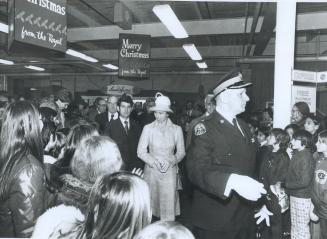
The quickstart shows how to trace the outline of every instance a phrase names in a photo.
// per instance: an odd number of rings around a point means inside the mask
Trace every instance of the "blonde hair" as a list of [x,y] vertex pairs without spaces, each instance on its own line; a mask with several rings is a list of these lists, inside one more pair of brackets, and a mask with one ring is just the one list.
[[159,221],[149,225],[140,231],[133,239],[195,239],[192,233],[185,227],[179,223],[177,222],[170,221],[170,222],[163,221]]
[[120,152],[117,145],[113,140],[108,137],[104,136],[93,136],[82,141],[77,147],[71,162],[71,166],[72,174],[77,178],[85,182],[93,184],[99,176],[106,174],[111,174],[120,170],[122,166],[122,160]]
[[113,239],[120,238],[130,239],[144,227],[150,223],[151,219],[150,195],[147,183],[140,177],[131,173],[125,172],[120,172],[109,175],[105,175],[97,180],[92,189],[89,201],[86,215],[86,219],[82,227],[80,238],[109,238]]

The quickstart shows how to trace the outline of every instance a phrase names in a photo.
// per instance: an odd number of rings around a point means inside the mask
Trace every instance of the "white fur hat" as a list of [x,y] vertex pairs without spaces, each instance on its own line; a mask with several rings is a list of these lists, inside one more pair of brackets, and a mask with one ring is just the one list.
[[155,96],[156,98],[155,102],[155,106],[152,107],[148,110],[153,111],[163,111],[172,113],[174,112],[170,109],[171,103],[170,99],[166,96],[165,97],[162,93],[158,92]]

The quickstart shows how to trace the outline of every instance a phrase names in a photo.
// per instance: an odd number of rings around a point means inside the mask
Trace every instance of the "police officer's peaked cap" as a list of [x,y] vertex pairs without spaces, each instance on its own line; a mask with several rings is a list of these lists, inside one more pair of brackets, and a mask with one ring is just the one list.
[[214,97],[221,93],[222,92],[227,89],[238,89],[247,87],[253,84],[251,83],[242,81],[242,75],[239,68],[233,68],[230,72],[223,76],[222,78],[214,88],[212,91],[214,95]]

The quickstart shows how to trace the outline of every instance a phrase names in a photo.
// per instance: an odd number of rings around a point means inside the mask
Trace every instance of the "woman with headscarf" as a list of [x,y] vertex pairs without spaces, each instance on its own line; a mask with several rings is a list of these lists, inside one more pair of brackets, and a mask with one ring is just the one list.
[[173,221],[176,215],[180,215],[179,199],[177,189],[178,182],[180,182],[177,175],[178,171],[178,167],[177,164],[185,157],[185,149],[182,129],[180,126],[173,124],[169,117],[169,113],[173,113],[170,107],[171,103],[169,98],[159,93],[156,94],[155,106],[149,109],[154,112],[155,117],[155,121],[146,125],[143,129],[139,142],[137,151],[138,157],[145,162],[144,174],[144,178],[149,184],[151,196],[151,203],[153,216],[157,217],[165,221]]

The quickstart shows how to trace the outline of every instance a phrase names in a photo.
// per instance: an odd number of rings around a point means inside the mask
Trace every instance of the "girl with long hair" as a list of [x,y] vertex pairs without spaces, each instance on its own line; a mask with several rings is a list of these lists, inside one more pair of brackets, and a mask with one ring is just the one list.
[[46,207],[45,203],[46,190],[45,176],[43,166],[43,147],[41,134],[41,130],[43,126],[38,110],[30,103],[26,101],[18,101],[8,105],[5,112],[1,130],[0,143],[0,233],[0,237],[30,237],[36,220],[44,211]]
[[[62,205],[51,209],[39,218],[32,238],[68,238],[91,239],[101,238],[120,239],[132,239],[134,235],[138,233],[141,229],[150,223],[151,219],[150,196],[148,185],[142,178],[134,174],[126,172],[120,172],[109,175],[107,174],[98,178],[93,186],[88,203],[88,207],[84,217],[78,209]],[[61,218],[58,217],[58,212],[60,212]],[[63,215],[65,211],[68,215]],[[48,224],[51,219],[51,225]]]

